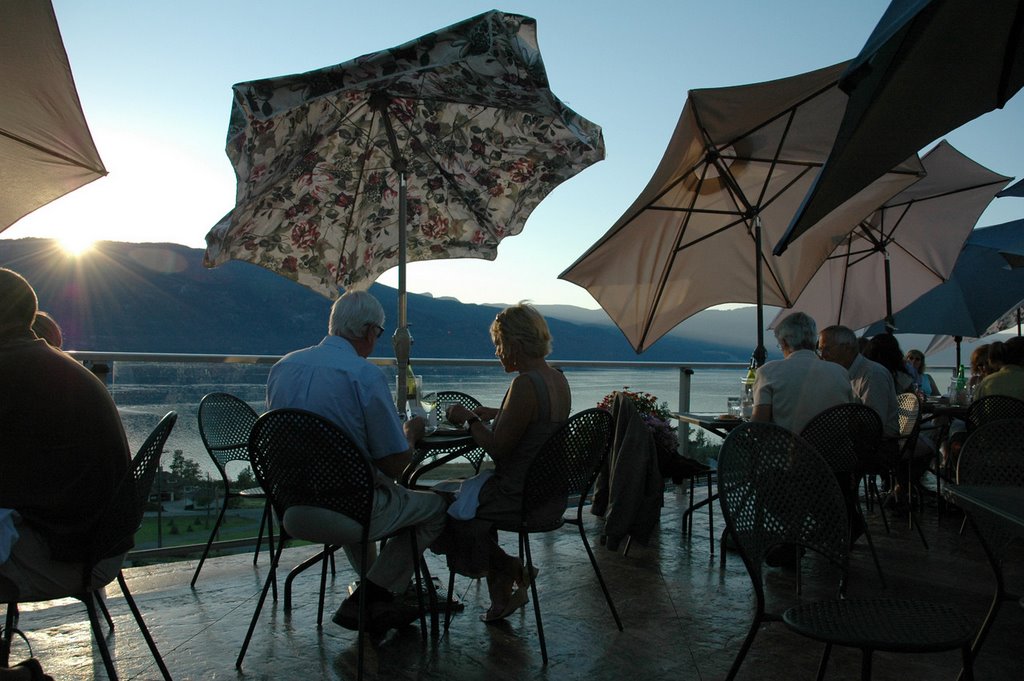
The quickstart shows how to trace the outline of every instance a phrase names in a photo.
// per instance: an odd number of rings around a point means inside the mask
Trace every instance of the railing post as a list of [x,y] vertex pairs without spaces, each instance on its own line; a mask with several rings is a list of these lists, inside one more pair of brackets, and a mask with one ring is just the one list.
[[[679,383],[678,408],[679,412],[686,412],[690,411],[691,378],[694,372],[690,367],[679,367]],[[677,421],[677,425],[680,436],[681,452],[683,456],[689,457],[689,434],[690,424],[681,421]]]

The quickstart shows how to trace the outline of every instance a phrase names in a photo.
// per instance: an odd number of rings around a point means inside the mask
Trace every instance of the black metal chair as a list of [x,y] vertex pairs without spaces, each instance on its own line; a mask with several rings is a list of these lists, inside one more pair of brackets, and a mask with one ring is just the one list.
[[[317,414],[297,409],[278,409],[266,413],[258,419],[250,434],[249,451],[254,474],[267,494],[278,520],[280,531],[270,569],[236,662],[236,668],[240,669],[269,589],[275,578],[282,551],[290,537],[282,522],[287,509],[293,506],[313,506],[340,513],[356,521],[361,527],[360,581],[364,580],[368,562],[369,531],[374,499],[374,472],[368,459],[336,425]],[[366,612],[365,589],[360,589],[358,641],[358,679],[363,675],[363,646]],[[424,583],[429,583],[429,574],[424,575],[425,561],[418,560],[415,571],[424,639],[426,635],[425,611],[422,596]],[[318,626],[322,619],[326,571],[325,567],[321,574],[321,593],[318,611]],[[400,532],[409,535],[411,550],[419,556],[414,528],[403,528]]]
[[804,428],[800,434],[826,461],[843,484],[850,486],[844,492],[848,513],[856,514],[853,523],[863,529],[883,588],[885,588],[885,580],[869,528],[861,510],[856,491],[857,481],[868,463],[876,456],[882,439],[882,425],[878,414],[870,407],[857,403],[836,405],[816,415]]
[[983,425],[994,421],[1008,419],[1024,419],[1024,401],[1009,396],[999,395],[990,395],[979,399],[972,402],[968,409],[966,423],[967,430],[970,432]]
[[[472,467],[475,474],[479,472],[487,451],[478,446],[456,445],[448,448],[434,446],[428,450],[417,450],[416,455],[407,468],[404,478],[404,484],[408,487],[416,489],[429,489],[429,486],[418,485],[419,479],[426,473],[457,459],[465,459]],[[439,428],[454,427],[446,418],[447,407],[453,404],[461,404],[471,410],[481,407],[481,403],[469,394],[457,391],[438,391],[432,410]]]
[[[755,618],[726,678],[734,679],[763,622],[782,622],[793,632],[826,644],[817,676],[823,679],[833,644],[862,650],[862,679],[870,679],[873,651],[917,653],[960,649],[968,676],[973,668],[970,643],[975,627],[961,612],[941,604],[895,599],[844,599],[848,564],[849,530],[844,499],[831,467],[803,438],[771,423],[746,423],[733,430],[722,445],[718,471],[719,497],[728,532],[732,536],[752,582],[756,599]],[[839,568],[838,599],[803,603],[781,613],[767,612],[762,570],[766,554],[780,546],[797,546],[816,552]]]
[[[88,558],[83,563],[82,587],[79,591],[40,600],[51,600],[58,597],[75,597],[86,606],[92,631],[109,678],[115,681],[118,677],[98,616],[97,604],[112,632],[114,624],[100,592],[107,583],[97,583],[92,575],[94,566],[102,560],[126,553],[134,544],[134,536],[141,524],[164,445],[177,419],[177,414],[171,410],[162,418],[134,457],[131,466],[117,488],[110,504],[98,520]],[[140,611],[126,583],[123,572],[119,569],[116,579],[124,597],[164,679],[170,681],[171,677]],[[0,666],[7,666],[12,636],[18,616],[18,603],[30,601],[20,599],[17,594],[0,593],[0,600],[7,602],[6,620],[0,647]]]
[[[242,399],[228,393],[219,392],[208,394],[202,398],[198,411],[199,431],[203,442],[221,478],[223,486],[223,503],[202,555],[191,580],[191,586],[194,587],[223,520],[231,499],[267,499],[262,489],[258,487],[241,490],[232,490],[227,465],[233,462],[249,463],[248,444],[249,433],[258,416],[255,410]],[[273,530],[270,505],[266,500],[253,559],[254,566],[259,556],[264,530],[266,528],[270,553],[273,554]]]
[[[962,485],[981,486],[1024,487],[1024,419],[1003,419],[977,426],[964,444],[958,461],[957,482]],[[979,539],[993,571],[996,589],[990,608],[972,644],[972,653],[976,656],[1003,602],[1017,602],[1021,596],[1007,592],[1002,569],[1003,562],[1011,545],[1021,541],[1021,531],[995,516],[978,511],[966,514]]]
[[[608,451],[613,426],[611,413],[603,409],[591,408],[572,415],[564,426],[551,436],[535,457],[526,475],[521,516],[516,523],[494,525],[498,531],[516,532],[519,538],[520,555],[524,560],[527,572],[532,574],[534,565],[529,538],[531,534],[554,531],[568,523],[576,526],[617,627],[622,632],[623,626],[586,535],[582,517],[584,506],[601,464]],[[535,615],[543,662],[548,660],[536,580],[530,580]],[[572,497],[577,496],[575,517],[567,518],[563,515]],[[533,510],[557,508],[558,512],[541,517]],[[454,592],[454,571],[450,576],[448,592],[449,596]],[[450,622],[450,615],[446,620],[446,631]],[[448,613],[452,611],[449,602]]]
[[905,467],[907,472],[907,514],[910,527],[916,528],[923,545],[927,550],[928,546],[920,522],[915,519],[916,506],[920,504],[920,490],[915,501],[916,482],[913,478],[913,468],[920,458],[915,454],[919,438],[922,415],[920,401],[915,393],[902,393],[897,396],[898,401],[899,435],[898,459],[891,462],[890,476],[895,483],[899,467]]

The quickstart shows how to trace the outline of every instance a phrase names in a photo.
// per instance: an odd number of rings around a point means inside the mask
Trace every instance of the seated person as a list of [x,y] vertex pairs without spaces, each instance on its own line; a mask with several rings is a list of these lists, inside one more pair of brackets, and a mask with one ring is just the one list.
[[[376,469],[375,503],[369,534],[371,541],[405,527],[415,526],[417,542],[421,552],[444,530],[445,502],[439,495],[429,492],[412,491],[395,484],[412,458],[414,442],[424,435],[424,423],[420,417],[401,423],[384,372],[367,360],[384,328],[384,312],[379,302],[366,291],[346,292],[332,305],[327,335],[319,345],[289,353],[272,367],[267,381],[267,409],[296,408],[314,412],[334,422],[370,457]],[[346,629],[357,629],[359,590],[366,588],[369,617],[367,630],[378,633],[413,622],[419,612],[394,600],[394,593],[405,593],[420,556],[412,556],[407,541],[389,541],[367,570],[365,582],[342,603],[332,620]],[[360,553],[351,546],[355,523],[341,513],[308,507],[288,508],[282,522],[292,535],[326,544],[344,545],[351,562],[358,567]]]
[[[520,559],[509,556],[499,545],[493,523],[519,520],[521,514],[523,488],[528,468],[543,445],[567,420],[571,409],[571,391],[562,372],[548,365],[545,359],[551,351],[551,335],[543,316],[530,305],[521,303],[499,312],[490,328],[497,355],[506,373],[516,373],[499,409],[481,407],[471,411],[459,403],[450,407],[447,416],[451,423],[467,425],[474,441],[495,461],[495,468],[482,474],[489,477],[479,488],[478,502],[472,519],[463,520],[449,519],[445,534],[433,547],[436,552],[447,554],[450,567],[461,574],[486,577],[492,605],[481,617],[486,623],[502,619],[527,603],[528,582],[536,575],[526,575]],[[566,508],[560,502],[555,509],[536,509],[539,513],[562,514]],[[460,496],[455,503],[461,506],[468,502]]]
[[909,372],[897,339],[890,333],[881,333],[872,337],[868,343],[863,353],[866,358],[880,364],[891,372],[897,393],[914,392],[915,378]]
[[[17,534],[7,559],[0,564],[0,583],[18,592],[11,597],[39,601],[81,591],[84,561],[90,560],[91,541],[99,516],[106,509],[130,466],[130,453],[118,411],[106,387],[81,364],[38,337],[31,331],[38,307],[36,293],[24,278],[9,269],[0,268],[0,375],[0,462],[0,508],[12,509],[13,529]],[[107,584],[117,576],[124,554],[98,561],[91,573],[95,584]]]
[[1012,397],[1024,401],[1024,337],[1014,337],[1004,342],[996,342],[991,344],[989,352],[989,364],[996,363],[1000,368],[982,379],[974,395],[975,400],[991,395],[1002,395]]
[[906,353],[906,361],[913,368],[917,375],[918,379],[917,383],[919,388],[925,397],[935,397],[941,394],[939,388],[930,374],[926,373],[926,367],[925,356],[920,350],[912,349]]
[[782,319],[773,332],[785,359],[767,362],[757,370],[754,392],[754,406],[751,420],[773,422],[795,433],[799,433],[815,415],[830,407],[854,401],[848,374],[844,369],[830,362],[821,361],[815,352],[817,333],[814,320],[805,313],[795,312]]
[[971,354],[970,363],[970,376],[968,385],[971,395],[973,396],[982,379],[990,373],[989,356],[990,344],[986,344],[975,347]]

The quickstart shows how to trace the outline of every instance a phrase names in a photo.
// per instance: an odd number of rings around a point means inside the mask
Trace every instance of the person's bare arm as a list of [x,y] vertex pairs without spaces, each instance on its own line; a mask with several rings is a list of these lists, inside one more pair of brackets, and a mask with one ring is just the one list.
[[750,420],[754,422],[772,422],[772,406],[768,404],[754,406]]

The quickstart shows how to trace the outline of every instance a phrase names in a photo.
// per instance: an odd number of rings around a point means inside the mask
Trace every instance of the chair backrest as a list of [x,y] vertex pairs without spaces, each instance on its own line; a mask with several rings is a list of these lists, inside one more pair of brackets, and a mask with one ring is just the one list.
[[591,408],[572,415],[562,427],[548,438],[529,467],[525,480],[523,499],[523,520],[529,518],[531,512],[540,509],[565,509],[570,495],[580,495],[579,505],[583,504],[609,448],[613,431],[613,418],[609,411],[598,408]]
[[448,407],[454,404],[460,404],[471,410],[478,408],[482,405],[477,399],[466,393],[455,391],[440,391],[436,393],[436,400],[434,404],[433,411],[436,415],[438,425],[452,425],[447,419],[446,414]]
[[[960,452],[957,468],[957,483],[963,485],[1024,487],[1024,419],[1005,419],[980,425],[968,436]],[[1000,562],[1012,541],[1019,536],[1019,532],[997,518],[981,513],[972,513],[971,519],[993,561]]]
[[374,473],[367,457],[334,423],[312,412],[295,409],[278,409],[267,412],[258,418],[252,429],[248,443],[249,457],[255,477],[268,496],[279,519],[283,519],[285,511],[292,506],[305,505],[328,509],[343,514],[361,524],[365,533],[368,529],[373,507]]
[[177,419],[177,413],[171,410],[160,421],[134,456],[130,467],[119,485],[112,501],[97,522],[97,529],[92,542],[92,562],[124,553],[134,546],[134,535],[140,527],[165,444]]
[[229,461],[248,461],[248,442],[251,429],[259,416],[248,403],[233,395],[221,392],[206,394],[200,402],[198,413],[199,430],[203,443],[222,475],[226,477],[225,466]]
[[915,393],[900,393],[897,397],[900,447],[903,452],[912,451],[916,445],[920,429],[921,413],[921,404]]
[[729,434],[723,443],[718,464],[718,482],[721,508],[727,525],[736,541],[751,578],[760,594],[762,565],[768,550],[783,544],[798,544],[824,555],[846,571],[848,556],[849,531],[844,500],[834,472],[822,457],[801,437],[775,424],[753,422],[740,425]]
[[800,435],[806,441],[821,455],[835,472],[854,472],[860,469],[864,463],[873,459],[876,455],[882,439],[882,426],[880,418],[873,409],[863,404],[849,403],[834,406],[819,413],[805,426]]
[[1009,396],[999,395],[991,395],[979,399],[970,404],[967,415],[967,429],[971,430],[990,422],[1003,419],[1024,419],[1024,401]]

